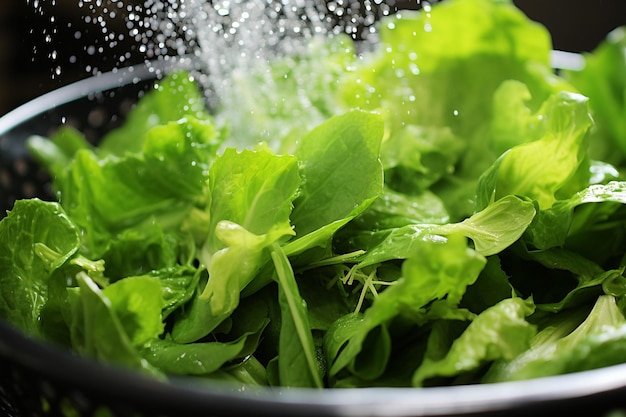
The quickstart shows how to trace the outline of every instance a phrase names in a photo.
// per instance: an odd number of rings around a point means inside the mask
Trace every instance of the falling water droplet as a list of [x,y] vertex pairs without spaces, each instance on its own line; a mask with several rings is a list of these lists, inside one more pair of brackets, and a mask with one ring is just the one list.
[[[277,107],[267,110],[279,113],[286,105],[284,98],[277,97],[268,68],[276,59],[298,55],[306,51],[314,40],[346,35],[359,41],[358,45],[365,50],[377,40],[376,24],[382,16],[389,16],[394,10],[395,1],[377,0],[350,1],[346,0],[271,0],[257,1],[235,0],[147,0],[138,2],[129,0],[76,0],[82,18],[74,26],[68,25],[64,30],[75,44],[71,53],[61,50],[47,51],[53,78],[64,74],[62,63],[92,74],[127,66],[139,61],[163,60],[172,57],[191,57],[197,65],[194,77],[204,87],[209,105],[230,100],[226,105],[237,106],[236,94],[232,93],[236,83],[241,83],[242,74],[252,74],[262,80],[255,88],[255,94],[270,98],[267,102],[275,102]],[[46,45],[56,45],[57,30],[61,20],[56,14],[56,1],[52,0],[44,7],[51,27],[42,34]],[[283,78],[299,89],[304,85],[298,74],[291,75],[287,69]],[[44,13],[41,0],[27,0],[38,13]],[[426,2],[422,2],[424,10],[431,6]],[[128,50],[119,50],[126,45]],[[418,71],[416,65],[411,71]]]

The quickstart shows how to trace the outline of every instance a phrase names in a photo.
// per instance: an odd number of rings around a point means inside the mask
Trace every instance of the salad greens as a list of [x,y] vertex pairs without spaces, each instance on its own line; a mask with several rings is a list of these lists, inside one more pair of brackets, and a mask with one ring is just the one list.
[[586,55],[585,69],[556,73],[550,66],[550,34],[506,0],[448,0],[423,11],[402,11],[379,22],[380,42],[362,53],[347,36],[312,41],[309,50],[271,62],[270,74],[235,74],[230,97],[209,112],[200,89],[186,72],[172,72],[139,101],[123,126],[107,134],[96,148],[70,126],[62,126],[48,138],[32,136],[27,145],[34,156],[52,175],[58,201],[19,200],[0,222],[0,317],[27,333],[84,355],[165,379],[172,375],[187,375],[245,385],[323,388],[445,385],[526,379],[596,368],[626,361],[626,178],[620,173],[625,166],[624,91],[624,30],[616,30],[597,50]]

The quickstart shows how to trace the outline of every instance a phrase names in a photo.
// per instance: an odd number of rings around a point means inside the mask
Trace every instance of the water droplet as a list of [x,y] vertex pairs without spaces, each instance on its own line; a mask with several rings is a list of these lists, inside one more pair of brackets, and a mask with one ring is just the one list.
[[[256,89],[254,93],[268,98],[277,105],[273,111],[283,114],[289,106],[272,87],[272,82],[283,79],[298,85],[308,82],[305,75],[286,71],[282,77],[273,79],[268,69],[275,58],[296,55],[306,50],[314,39],[346,34],[353,38],[370,42],[377,40],[376,25],[380,18],[396,10],[386,0],[368,0],[357,2],[345,0],[267,0],[256,2],[244,0],[148,0],[136,2],[129,0],[77,0],[76,4],[82,10],[80,31],[69,26],[65,29],[76,42],[76,52],[66,57],[59,53],[46,51],[50,60],[73,64],[79,63],[87,73],[96,74],[101,73],[100,65],[127,66],[139,57],[143,60],[166,59],[172,56],[194,56],[199,64],[195,79],[202,84],[209,106],[230,99],[224,106],[238,106],[237,94],[232,94],[235,79],[245,73],[255,73],[264,80],[264,87]],[[132,43],[132,51],[115,52],[115,56],[99,60],[100,54],[121,46],[123,40]],[[55,44],[56,26],[41,35],[47,44]],[[53,9],[45,8],[52,26],[60,20]],[[302,112],[315,106],[305,100],[297,110]],[[33,8],[43,14],[40,0],[30,0]],[[54,62],[53,76],[61,76],[61,67]],[[41,48],[34,47],[33,51],[41,53]],[[50,0],[48,4],[56,5],[56,0]],[[388,29],[394,29],[395,25],[392,21]],[[417,67],[408,67],[413,74]]]

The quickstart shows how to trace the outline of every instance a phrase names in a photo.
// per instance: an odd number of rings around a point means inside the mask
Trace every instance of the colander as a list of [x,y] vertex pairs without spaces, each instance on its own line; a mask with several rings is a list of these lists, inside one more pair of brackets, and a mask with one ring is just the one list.
[[[158,381],[111,365],[80,357],[64,349],[35,340],[0,319],[0,415],[12,417],[63,416],[169,416],[174,417],[197,416],[354,416],[362,417],[455,416],[552,416],[563,413],[609,417],[626,415],[626,364],[574,374],[518,382],[414,389],[378,388],[310,390],[277,388],[243,390],[197,379],[177,377],[167,382]],[[39,97],[0,118],[0,191],[1,215],[11,208],[16,199],[35,197],[52,200],[49,178],[30,157],[25,147],[25,140],[32,135],[47,135],[63,124],[69,124],[81,130],[94,144],[106,132],[122,123],[125,115],[142,94],[163,74],[174,68],[189,67],[191,62],[181,59],[148,63],[88,78]]]

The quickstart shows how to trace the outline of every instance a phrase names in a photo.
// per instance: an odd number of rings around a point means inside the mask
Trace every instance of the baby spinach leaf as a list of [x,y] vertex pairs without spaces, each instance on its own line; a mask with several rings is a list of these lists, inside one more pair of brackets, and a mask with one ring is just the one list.
[[180,343],[187,343],[195,341],[209,334],[219,325],[227,319],[239,304],[241,290],[255,278],[256,274],[267,261],[267,254],[266,249],[282,234],[259,236],[251,233],[234,223],[223,221],[216,227],[216,234],[221,237],[223,242],[228,245],[211,256],[208,268],[208,281],[198,288],[197,292],[181,316],[176,321],[172,330],[172,334],[175,340]]
[[[236,366],[231,366],[217,371],[207,376],[208,379],[218,381],[225,381],[231,384],[230,386],[244,390],[257,386],[268,386],[268,379],[266,369],[254,356],[250,356]],[[196,381],[200,384],[206,383],[207,379],[203,378]]]

